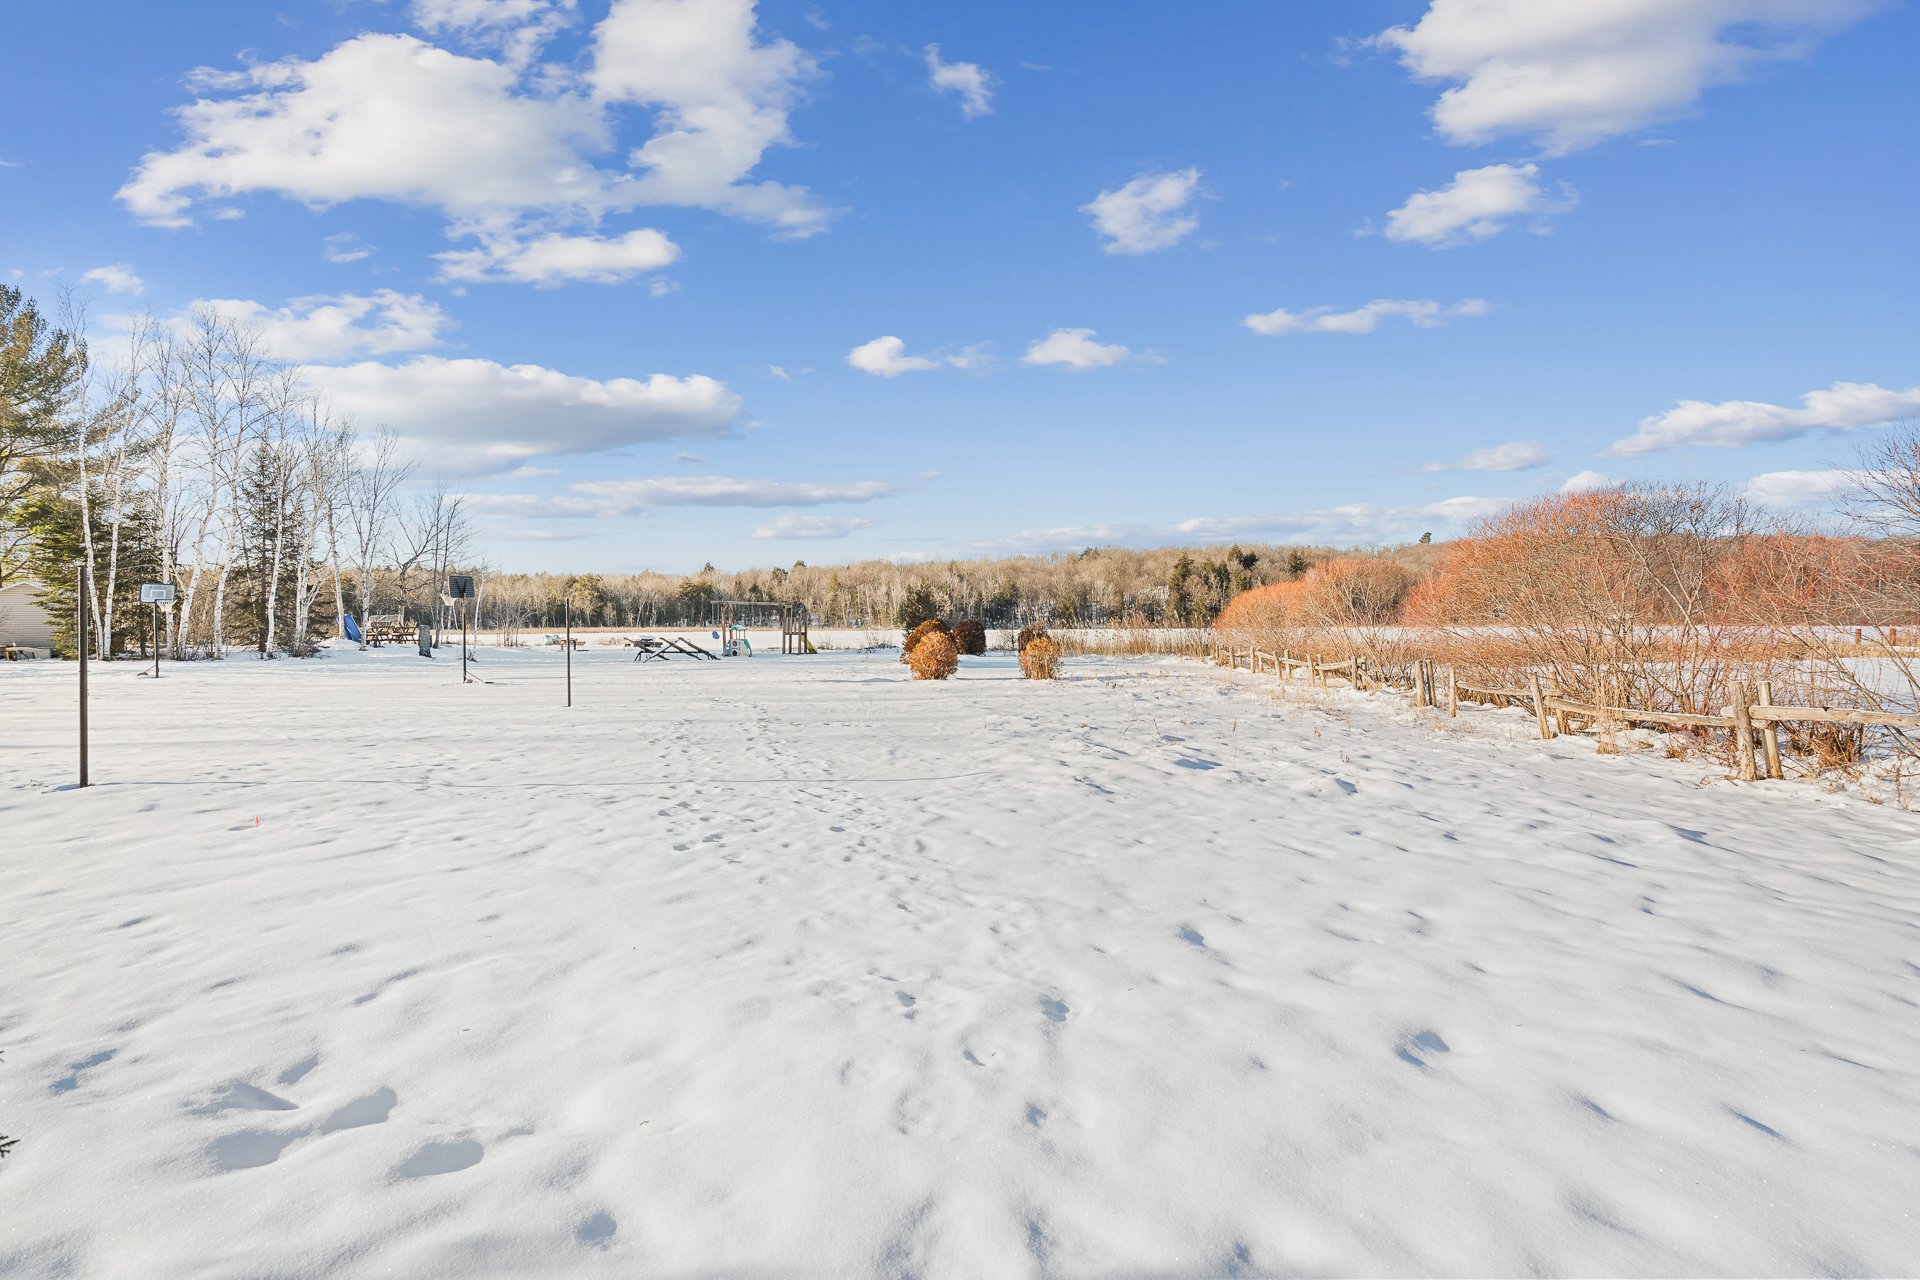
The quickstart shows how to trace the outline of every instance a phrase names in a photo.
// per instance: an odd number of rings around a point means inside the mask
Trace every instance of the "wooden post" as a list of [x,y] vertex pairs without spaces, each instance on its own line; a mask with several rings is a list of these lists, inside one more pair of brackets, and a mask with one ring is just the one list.
[[1457,680],[1455,668],[1450,664],[1448,671],[1447,691],[1448,695],[1448,713],[1450,718],[1457,718],[1459,704],[1458,699]]
[[89,786],[88,661],[89,636],[88,631],[89,577],[83,566],[76,574],[78,684],[78,727],[79,767],[78,786],[83,789]]
[[1357,655],[1350,651],[1349,660],[1349,670],[1348,674],[1350,687],[1356,690],[1361,689],[1359,664]]
[[1730,687],[1732,702],[1729,713],[1734,722],[1733,732],[1734,764],[1740,779],[1744,781],[1757,781],[1757,772],[1753,750],[1751,708],[1752,694],[1745,682],[1734,682]]
[[1541,680],[1538,672],[1530,674],[1531,690],[1541,740],[1552,740],[1555,736],[1547,708]]
[[[1784,780],[1779,741],[1778,721],[1768,720],[1761,725],[1761,736],[1766,759],[1766,777],[1772,780]],[[1773,703],[1770,681],[1758,681],[1758,704],[1771,707]]]

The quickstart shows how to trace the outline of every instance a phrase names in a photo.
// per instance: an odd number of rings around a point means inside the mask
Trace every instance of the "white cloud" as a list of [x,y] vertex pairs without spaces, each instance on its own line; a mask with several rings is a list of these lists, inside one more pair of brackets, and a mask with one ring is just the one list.
[[1525,470],[1545,465],[1553,456],[1541,443],[1534,441],[1514,441],[1472,450],[1451,462],[1425,464],[1419,470],[1430,473],[1457,471],[1503,473]]
[[752,536],[756,539],[767,540],[811,539],[819,540],[843,538],[855,532],[871,528],[874,522],[865,518],[810,515],[790,513],[782,515],[755,529]]
[[1417,327],[1428,328],[1441,326],[1449,319],[1484,316],[1490,308],[1482,299],[1467,299],[1449,306],[1430,300],[1402,300],[1380,299],[1350,311],[1338,312],[1327,306],[1296,313],[1283,308],[1268,313],[1249,315],[1243,320],[1245,326],[1262,335],[1284,335],[1318,333],[1363,334],[1373,332],[1381,320],[1390,317],[1404,317]]
[[992,368],[995,362],[989,348],[989,344],[981,343],[967,346],[941,357],[948,366],[965,371],[979,372]]
[[[891,378],[904,373],[930,370],[947,367],[971,371],[983,370],[992,364],[991,357],[982,346],[969,346],[955,352],[933,356],[907,355],[903,338],[889,335],[871,340],[852,349],[846,358],[849,365],[871,375]],[[787,381],[792,381],[785,371],[776,369],[776,375]]]
[[938,44],[929,44],[924,51],[930,77],[930,86],[937,91],[957,93],[960,98],[963,118],[972,119],[992,113],[990,78],[978,64],[966,62],[945,63],[941,60]]
[[1385,541],[1424,532],[1433,524],[1460,525],[1507,507],[1509,500],[1462,496],[1429,503],[1388,507],[1373,503],[1356,503],[1301,512],[1187,520],[1172,527],[1182,536],[1209,540],[1245,536],[1307,537],[1323,541],[1348,544]]
[[813,60],[790,41],[758,42],[754,0],[615,0],[608,15],[595,29],[595,49],[589,76],[600,102],[635,104],[653,109],[656,133],[630,156],[630,164],[645,171],[635,193],[642,202],[712,208],[773,225],[788,236],[805,236],[824,229],[829,216],[805,188],[745,180],[769,147],[789,143],[788,116],[803,83],[817,73]]
[[125,293],[137,295],[144,292],[144,281],[138,276],[130,265],[125,263],[114,263],[90,269],[82,275],[82,281],[99,284],[112,293]]
[[579,530],[561,531],[541,529],[489,528],[486,535],[492,539],[545,542],[554,541],[576,541],[595,536],[592,532]]
[[1580,471],[1567,479],[1560,487],[1560,493],[1577,493],[1594,491],[1612,486],[1615,482],[1601,472],[1589,469]]
[[572,485],[575,490],[608,503],[616,512],[632,512],[659,506],[770,507],[809,506],[867,502],[891,494],[896,486],[880,480],[831,483],[746,480],[713,476],[588,481]]
[[147,153],[118,194],[138,218],[161,225],[184,225],[195,199],[269,190],[317,207],[362,198],[437,208],[453,219],[497,221],[527,211],[594,212],[634,200],[632,179],[599,171],[581,156],[610,146],[612,133],[601,109],[584,95],[564,91],[539,98],[519,92],[516,72],[493,60],[457,55],[407,35],[362,34],[309,61],[293,58],[200,79],[202,89],[249,92],[201,99],[174,112],[187,137],[180,149]]
[[1901,391],[1870,384],[1836,382],[1831,388],[1806,393],[1799,409],[1762,402],[1746,401],[1707,402],[1687,399],[1668,412],[1642,419],[1636,433],[1615,442],[1607,452],[1614,456],[1633,456],[1687,446],[1733,447],[1789,439],[1820,431],[1845,431],[1920,416],[1920,386]]
[[482,248],[446,252],[434,255],[441,264],[439,278],[443,280],[528,283],[545,288],[573,282],[621,283],[645,272],[669,265],[679,258],[679,248],[661,231],[641,227],[619,236],[573,235],[555,232],[522,240],[508,236],[483,238]]
[[871,375],[891,378],[907,372],[933,370],[940,367],[940,361],[927,357],[906,355],[904,340],[896,336],[883,336],[852,348],[847,357],[847,364]]
[[308,365],[300,369],[305,380],[338,411],[367,426],[389,426],[427,451],[427,464],[432,470],[505,471],[535,457],[590,453],[643,441],[714,438],[730,434],[742,416],[739,397],[722,382],[706,376],[591,379],[529,364],[507,366],[488,360],[422,356],[397,366],[368,361],[342,366]]
[[1105,545],[1149,546],[1183,542],[1206,543],[1259,538],[1302,540],[1333,545],[1362,545],[1408,540],[1428,531],[1443,532],[1506,508],[1510,500],[1462,496],[1429,503],[1389,506],[1373,503],[1356,503],[1305,511],[1224,517],[1199,517],[1168,525],[1134,524],[1103,524],[1027,530],[970,544],[976,550],[1002,553],[1038,553]]
[[351,232],[339,232],[323,237],[323,255],[328,262],[336,264],[345,264],[365,259],[371,255],[374,250],[373,246],[367,245]]
[[531,61],[550,38],[577,18],[575,0],[411,0],[410,13],[415,26],[430,34],[451,36],[481,48],[500,50],[508,65],[523,66]]
[[344,294],[293,298],[283,307],[271,308],[254,300],[202,299],[189,304],[185,311],[209,311],[254,331],[275,358],[292,361],[329,361],[419,351],[443,345],[442,332],[454,323],[436,304],[418,295],[380,289],[368,295]]
[[1846,470],[1820,470],[1816,471],[1784,471],[1764,473],[1753,477],[1743,486],[1744,496],[1760,505],[1778,510],[1807,510],[1833,507],[1840,496],[1857,485],[1860,476]]
[[894,492],[895,486],[878,480],[831,483],[749,480],[710,476],[632,478],[578,482],[561,495],[501,494],[476,495],[470,500],[477,513],[515,518],[610,518],[635,516],[660,507],[678,506],[755,508],[804,507],[870,502]]
[[1440,134],[1451,142],[1471,146],[1509,135],[1539,138],[1552,152],[1570,151],[1682,113],[1710,86],[1738,78],[1759,63],[1802,54],[1824,33],[1839,29],[1873,8],[1875,0],[1459,0],[1434,0],[1416,25],[1394,27],[1373,38],[1375,45],[1398,51],[1403,65],[1421,80],[1452,82],[1430,112]]
[[1140,174],[1116,190],[1103,190],[1089,203],[1081,211],[1089,215],[1107,253],[1137,255],[1171,247],[1193,232],[1200,222],[1188,207],[1199,192],[1200,172],[1196,167],[1172,172]]
[[[649,204],[707,207],[801,236],[823,228],[828,215],[803,188],[747,180],[768,147],[789,142],[786,117],[814,63],[788,41],[757,42],[753,0],[616,0],[595,31],[585,77],[557,65],[530,74],[510,60],[453,53],[411,35],[367,33],[345,41],[310,61],[296,57],[230,71],[201,70],[189,82],[203,96],[174,112],[185,136],[179,148],[145,154],[118,196],[137,217],[158,225],[185,225],[197,201],[267,190],[319,208],[359,198],[439,209],[457,234],[530,235]],[[481,4],[450,0],[415,10],[434,29],[475,35],[533,30],[570,12],[570,5]],[[630,151],[619,137],[630,105],[645,108],[652,135]],[[626,168],[600,162],[625,149]],[[527,19],[494,22],[487,13]]]
[[1104,344],[1093,340],[1094,330],[1087,328],[1062,328],[1051,331],[1045,338],[1036,340],[1022,358],[1023,363],[1031,365],[1058,365],[1077,371],[1106,367],[1124,361],[1134,353],[1121,344]]
[[1498,164],[1457,172],[1451,184],[1438,190],[1418,192],[1387,216],[1386,237],[1397,242],[1413,242],[1435,247],[1446,247],[1491,237],[1506,229],[1509,220],[1524,215],[1543,216],[1567,211],[1576,199],[1571,190],[1563,185],[1558,195],[1549,195],[1540,187],[1538,165],[1530,164]]

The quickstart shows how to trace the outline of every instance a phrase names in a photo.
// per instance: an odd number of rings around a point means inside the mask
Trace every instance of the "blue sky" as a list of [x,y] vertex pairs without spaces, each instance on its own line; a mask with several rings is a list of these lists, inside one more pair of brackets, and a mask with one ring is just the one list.
[[212,304],[257,323],[342,414],[391,429],[473,493],[486,554],[502,568],[671,569],[1233,539],[1363,543],[1448,535],[1500,501],[1609,478],[1725,480],[1772,504],[1817,508],[1861,432],[1920,415],[1920,256],[1914,252],[1920,15],[1899,0],[1360,0],[1329,3],[926,4],[700,0],[408,0],[276,7],[249,2],[15,9],[0,54],[12,108],[0,125],[0,273],[38,295],[69,283],[91,296],[94,317]]

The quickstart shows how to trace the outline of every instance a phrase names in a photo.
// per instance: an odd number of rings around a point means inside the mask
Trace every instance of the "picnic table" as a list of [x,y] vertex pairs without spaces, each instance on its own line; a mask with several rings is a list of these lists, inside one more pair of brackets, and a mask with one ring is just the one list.
[[698,660],[703,658],[718,660],[718,655],[682,637],[644,635],[624,638],[622,645],[636,649],[634,662],[666,661],[675,653]]
[[371,646],[378,646],[386,643],[403,644],[416,643],[418,630],[415,625],[407,622],[403,614],[385,615],[375,615],[369,618],[366,630],[366,641]]

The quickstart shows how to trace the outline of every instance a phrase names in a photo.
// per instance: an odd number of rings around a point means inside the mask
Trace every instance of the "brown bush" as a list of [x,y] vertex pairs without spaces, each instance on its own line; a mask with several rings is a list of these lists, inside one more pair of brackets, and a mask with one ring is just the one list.
[[986,632],[984,627],[979,621],[968,619],[955,623],[951,630],[951,637],[957,652],[964,656],[977,656],[984,655],[987,649]]
[[906,634],[902,644],[901,659],[902,663],[909,663],[914,650],[921,641],[934,634],[950,635],[949,628],[943,620],[931,619],[919,624]]
[[1045,626],[1035,623],[1024,626],[1017,635],[1015,648],[1017,652],[1023,653],[1034,640],[1049,638],[1049,634]]
[[958,666],[958,654],[952,641],[944,630],[930,633],[913,647],[910,656],[910,666],[915,680],[946,680],[954,674]]
[[1043,634],[1028,642],[1021,650],[1018,657],[1024,679],[1049,680],[1056,678],[1060,657],[1060,646]]

